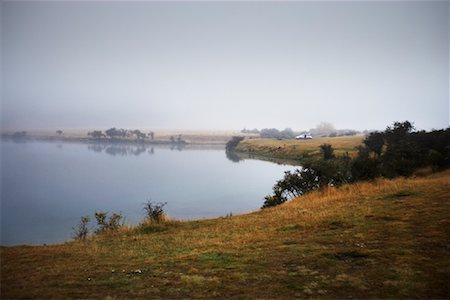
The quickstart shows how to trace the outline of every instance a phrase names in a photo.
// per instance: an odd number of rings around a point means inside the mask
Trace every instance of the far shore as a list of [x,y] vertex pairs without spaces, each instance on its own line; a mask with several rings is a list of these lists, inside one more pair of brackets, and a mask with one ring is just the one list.
[[[177,145],[181,144],[198,145],[224,145],[230,140],[233,135],[242,135],[251,136],[251,134],[243,134],[238,131],[199,131],[179,130],[181,131],[169,130],[154,131],[148,130],[141,130],[145,133],[154,132],[154,139],[147,138],[143,139],[131,138],[111,138],[107,137],[97,138],[88,137],[88,132],[93,130],[75,130],[67,130],[59,134],[55,131],[47,130],[26,130],[26,135],[14,139],[31,140],[41,140],[54,141],[71,142],[75,141],[79,142],[120,143],[129,143],[157,145]],[[0,135],[4,138],[13,138],[14,133],[18,132],[22,132],[22,130],[3,130]]]

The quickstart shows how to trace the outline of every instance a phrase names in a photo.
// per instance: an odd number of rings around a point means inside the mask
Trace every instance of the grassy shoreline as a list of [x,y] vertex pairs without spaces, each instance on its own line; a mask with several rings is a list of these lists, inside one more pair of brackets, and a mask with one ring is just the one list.
[[450,235],[450,170],[418,178],[388,180],[380,179],[373,182],[362,182],[338,188],[327,188],[290,201],[280,206],[233,217],[183,222],[169,222],[163,225],[126,228],[115,234],[96,236],[84,242],[72,242],[58,245],[1,247],[1,293],[3,298],[153,298],[318,298],[446,298],[448,294],[448,279],[450,267],[448,255],[448,243]]
[[357,152],[356,147],[361,145],[364,136],[360,135],[348,137],[318,138],[307,140],[286,140],[268,139],[254,138],[241,141],[238,145],[235,150],[238,153],[249,155],[254,155],[263,157],[287,159],[299,161],[308,158],[319,158],[321,154],[319,146],[326,143],[332,145],[334,149],[334,153],[339,156],[347,154],[351,157],[356,156]]

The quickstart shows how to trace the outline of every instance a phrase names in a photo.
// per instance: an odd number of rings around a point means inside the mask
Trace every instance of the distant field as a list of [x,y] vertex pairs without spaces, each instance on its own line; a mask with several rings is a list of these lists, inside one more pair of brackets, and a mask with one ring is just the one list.
[[237,216],[186,222],[177,222],[124,229],[116,234],[97,236],[85,242],[73,242],[60,245],[1,247],[1,296],[6,299],[27,298],[157,298],[170,299],[193,298],[249,299],[334,298],[431,298],[448,299],[448,279],[450,275],[450,259],[448,253],[450,218],[450,171],[421,178],[388,180],[380,179],[373,182],[362,182],[337,188],[327,188],[296,199],[277,207]]
[[333,146],[335,155],[342,155],[347,153],[351,156],[356,156],[356,147],[359,146],[364,138],[361,134],[356,136],[347,137],[321,138],[316,138],[309,140],[292,140],[262,139],[259,138],[247,139],[241,142],[236,149],[238,152],[251,153],[258,155],[277,158],[294,159],[302,159],[306,157],[317,157],[321,155],[319,146],[325,143],[331,144]]

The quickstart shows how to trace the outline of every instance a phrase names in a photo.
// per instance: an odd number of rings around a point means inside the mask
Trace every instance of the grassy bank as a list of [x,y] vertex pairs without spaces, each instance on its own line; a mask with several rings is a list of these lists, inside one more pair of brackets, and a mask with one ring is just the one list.
[[450,233],[450,171],[414,179],[378,180],[372,183],[360,183],[315,192],[273,208],[233,217],[187,222],[170,222],[164,225],[125,229],[114,235],[97,236],[86,241],[47,246],[1,247],[1,298],[98,298],[110,296],[120,298],[289,298],[295,297],[344,298],[447,298],[450,267],[448,248]]
[[325,143],[333,145],[335,155],[342,155],[347,153],[351,156],[355,156],[357,152],[356,147],[360,145],[364,137],[360,135],[359,136],[327,138],[317,138],[309,140],[288,140],[266,139],[255,138],[253,139],[247,139],[239,143],[236,150],[238,152],[260,156],[275,158],[291,159],[296,160],[301,160],[308,157],[319,158],[321,154],[319,146]]

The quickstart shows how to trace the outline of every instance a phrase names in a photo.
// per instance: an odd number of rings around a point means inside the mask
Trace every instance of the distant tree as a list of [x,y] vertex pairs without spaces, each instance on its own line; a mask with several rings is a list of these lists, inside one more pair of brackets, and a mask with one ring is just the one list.
[[173,143],[175,142],[175,138],[172,136],[170,136],[170,140],[172,144]]
[[334,150],[332,146],[333,145],[327,144],[323,144],[319,146],[323,155],[323,159],[326,160],[328,160],[334,158],[334,153],[333,155]]
[[231,140],[228,141],[225,147],[226,149],[226,151],[234,151],[237,146],[244,138],[243,136],[233,136]]
[[260,134],[261,137],[264,138],[281,138],[280,131],[278,129],[274,128],[263,128],[265,129],[261,129]]
[[88,136],[90,136],[95,139],[99,139],[106,136],[105,135],[102,131],[94,130],[96,131],[88,132]]
[[251,130],[245,128],[240,131],[243,133],[251,133],[256,134],[260,133],[258,129],[255,128]]
[[58,130],[55,132],[59,135],[62,135],[63,133],[63,131],[62,130]]
[[147,135],[139,130],[133,130],[132,133],[133,134],[135,135],[137,139],[144,139],[148,136]]
[[105,132],[107,136],[111,138],[116,138],[114,137],[119,136],[119,131],[115,128],[111,128],[105,131]]
[[288,139],[292,139],[295,138],[296,135],[291,128],[288,128],[284,129],[284,130],[280,132],[280,138]]
[[154,138],[154,132],[150,131],[152,132],[149,132],[148,134],[150,138],[150,140],[153,140]]

